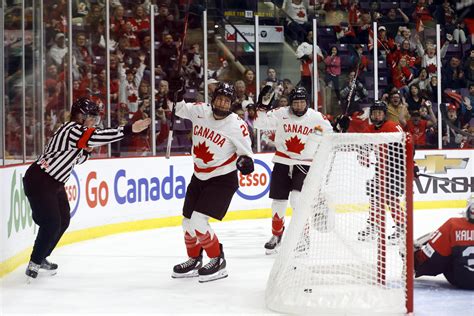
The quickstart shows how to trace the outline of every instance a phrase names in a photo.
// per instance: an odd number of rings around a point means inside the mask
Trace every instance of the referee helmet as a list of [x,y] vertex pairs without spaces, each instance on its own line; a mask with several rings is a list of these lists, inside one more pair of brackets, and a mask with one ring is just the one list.
[[71,111],[71,116],[73,119],[77,118],[79,114],[82,114],[82,116],[84,120],[89,117],[93,117],[96,121],[94,125],[95,125],[99,124],[99,120],[100,118],[99,114],[100,110],[98,105],[96,103],[85,97],[82,97],[78,99],[72,104]]

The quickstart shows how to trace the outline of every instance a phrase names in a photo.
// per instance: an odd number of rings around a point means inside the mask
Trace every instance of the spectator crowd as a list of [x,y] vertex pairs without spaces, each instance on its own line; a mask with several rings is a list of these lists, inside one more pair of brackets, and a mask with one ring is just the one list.
[[[44,14],[46,53],[44,92],[44,133],[47,140],[59,125],[69,119],[68,77],[68,64],[71,59],[73,99],[85,96],[100,104],[103,125],[122,124],[151,116],[151,103],[154,98],[157,127],[157,149],[161,152],[168,134],[171,98],[167,79],[178,71],[185,79],[187,101],[203,101],[204,76],[208,76],[208,89],[210,96],[218,81],[224,78],[235,85],[236,99],[232,109],[246,121],[252,132],[257,104],[262,103],[273,108],[288,106],[288,95],[295,86],[301,85],[319,96],[319,104],[313,105],[322,111],[324,103],[328,119],[340,114],[348,114],[354,120],[364,114],[364,109],[377,98],[387,103],[389,119],[397,122],[414,135],[417,148],[438,148],[438,103],[442,116],[442,143],[444,148],[473,148],[474,60],[473,32],[474,20],[460,17],[455,9],[455,1],[403,0],[398,2],[360,0],[296,0],[272,1],[276,14],[271,23],[285,26],[285,39],[293,50],[301,68],[299,82],[286,78],[275,65],[268,65],[264,79],[257,83],[254,65],[245,65],[240,75],[229,78],[227,70],[232,67],[231,60],[221,59],[220,68],[209,66],[208,74],[204,74],[202,47],[199,40],[182,42],[185,13],[202,5],[201,1],[193,1],[190,8],[186,8],[187,1],[155,0],[110,0],[110,21],[105,20],[105,0],[72,0],[72,34],[68,34],[67,11],[68,2],[64,0],[45,0],[43,6],[48,8],[48,14]],[[149,154],[151,150],[151,131],[146,131],[113,146],[113,156]],[[21,141],[18,131],[18,111],[12,110],[19,100],[7,100],[10,107],[6,117],[6,141],[9,154],[13,155],[21,153]],[[190,151],[189,122],[176,121],[176,139],[173,143],[174,149],[186,152]],[[311,20],[318,19],[318,33],[316,49],[318,76],[318,90],[313,92],[313,37]],[[437,77],[436,35],[434,26],[438,23],[442,25],[441,40],[442,80]],[[202,33],[199,12],[191,15],[188,33]],[[264,132],[261,138],[262,150],[273,150],[274,132]],[[39,125],[35,117],[27,117],[27,144],[34,136],[32,127]],[[378,67],[378,79],[379,95],[374,95],[373,67]],[[155,58],[155,78],[151,78],[150,60],[153,53]],[[107,91],[110,95],[111,122],[107,122]],[[378,49],[378,65],[374,65],[372,56],[375,45]],[[437,90],[440,83],[443,89],[441,100],[438,100]],[[109,69],[105,58],[107,47],[110,52]],[[184,44],[181,64],[177,65],[181,48]],[[107,22],[110,30],[108,46],[106,42]],[[150,13],[150,4],[156,4],[156,12]],[[372,27],[374,20],[378,23],[377,33]],[[68,40],[73,41],[71,53],[68,48]],[[33,101],[25,99],[29,107]],[[242,10],[248,9],[242,1]],[[150,16],[154,19],[152,30]],[[152,32],[156,42],[151,42]]]

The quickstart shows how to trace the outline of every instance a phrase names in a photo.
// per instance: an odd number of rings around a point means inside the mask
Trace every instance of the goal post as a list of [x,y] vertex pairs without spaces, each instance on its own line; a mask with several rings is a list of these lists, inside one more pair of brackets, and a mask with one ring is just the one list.
[[301,192],[302,197],[294,207],[292,219],[269,277],[265,294],[266,306],[273,310],[288,313],[307,313],[365,315],[375,314],[384,315],[401,315],[413,312],[413,230],[412,226],[413,184],[413,151],[410,137],[401,133],[358,134],[333,134],[311,137],[309,141],[318,148]]

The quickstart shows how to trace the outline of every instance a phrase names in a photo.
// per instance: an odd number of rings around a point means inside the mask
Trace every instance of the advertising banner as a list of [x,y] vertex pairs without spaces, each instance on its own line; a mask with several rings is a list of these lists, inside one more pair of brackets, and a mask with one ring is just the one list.
[[[415,193],[414,198],[415,202],[420,201],[466,200],[469,194],[474,192],[474,150],[452,150],[432,151],[427,150],[425,151],[416,151],[415,160],[420,169],[420,173],[434,176],[433,178],[421,177],[415,181],[414,185]],[[456,183],[446,181],[443,179],[450,180],[454,180]]]
[[[76,167],[65,187],[71,207],[71,222],[67,232],[72,232],[111,224],[133,222],[144,220],[180,216],[188,184],[193,172],[193,162],[191,156],[178,156],[168,160],[163,157],[152,157],[91,160]],[[469,194],[474,192],[474,150],[446,150],[442,151],[416,151],[415,159],[422,173],[437,177],[435,178],[421,177],[415,181],[414,187],[415,193],[414,197],[415,203],[426,202],[422,208],[461,207]],[[22,187],[22,178],[28,165],[0,168],[1,190],[0,217],[2,226],[0,230],[0,264],[5,260],[32,246],[38,228],[32,220],[30,207]],[[255,172],[246,176],[239,174],[239,189],[233,199],[229,209],[229,213],[247,210],[270,209],[271,201],[268,197],[271,175],[273,154],[256,154],[255,159]],[[458,183],[448,182],[442,179],[454,180]]]
[[[260,42],[265,43],[284,43],[284,27],[278,25],[274,26],[264,25],[259,25],[259,38]],[[234,25],[237,29],[245,38],[245,39],[251,43],[255,43],[255,32],[254,25]],[[236,32],[234,28],[230,25],[225,25],[225,38],[227,42],[235,42],[237,37],[237,42],[241,43],[246,42],[243,37]]]

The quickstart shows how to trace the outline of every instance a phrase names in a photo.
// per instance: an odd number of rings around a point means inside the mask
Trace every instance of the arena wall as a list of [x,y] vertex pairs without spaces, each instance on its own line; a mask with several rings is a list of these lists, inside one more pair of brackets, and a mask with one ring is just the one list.
[[[181,225],[181,211],[186,189],[193,171],[193,165],[191,156],[178,156],[168,160],[163,157],[152,157],[109,159],[94,159],[76,167],[66,187],[71,207],[71,225],[61,241],[60,246],[117,233]],[[416,152],[415,159],[420,167],[422,173],[454,180],[463,184],[454,184],[431,178],[421,177],[415,184],[415,210],[428,209],[435,215],[437,209],[465,207],[468,194],[474,192],[474,150],[431,150]],[[32,219],[30,207],[22,187],[22,178],[29,165],[17,165],[0,168],[0,193],[1,197],[0,220],[0,277],[12,271],[20,265],[28,261],[37,228]],[[233,200],[225,220],[257,219],[271,217],[270,202],[268,195],[273,154],[257,154],[255,172],[249,176],[239,175],[240,188]]]

